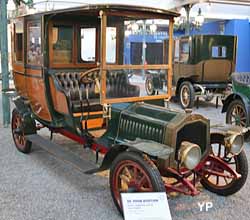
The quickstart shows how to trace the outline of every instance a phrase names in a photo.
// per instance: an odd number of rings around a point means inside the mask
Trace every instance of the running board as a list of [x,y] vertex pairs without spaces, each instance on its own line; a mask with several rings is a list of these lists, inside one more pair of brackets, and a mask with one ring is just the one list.
[[69,164],[85,174],[90,174],[93,172],[87,172],[89,171],[97,169],[98,168],[89,162],[85,161],[73,153],[67,150],[66,150],[61,146],[51,141],[46,139],[41,136],[36,134],[31,134],[33,135],[25,135],[26,139],[30,141],[43,149],[54,156],[58,159]]

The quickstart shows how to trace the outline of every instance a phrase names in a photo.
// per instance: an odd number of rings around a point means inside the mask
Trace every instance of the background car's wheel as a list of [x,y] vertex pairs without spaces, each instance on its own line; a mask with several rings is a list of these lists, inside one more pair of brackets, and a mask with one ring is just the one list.
[[15,145],[18,150],[23,153],[30,153],[32,144],[33,143],[27,140],[26,140],[23,129],[23,122],[22,117],[20,114],[17,109],[14,109],[12,113],[12,120],[11,122],[12,134]]
[[185,81],[180,85],[179,92],[179,98],[182,108],[192,108],[194,106],[195,94],[193,86],[189,81]]
[[[241,189],[245,183],[248,175],[248,164],[245,152],[244,150],[238,155],[230,157],[225,155],[227,155],[227,148],[225,148],[224,141],[224,136],[219,134],[215,134],[211,136],[211,138],[212,154],[219,157],[224,161],[233,169],[242,176],[238,179],[234,178],[228,178],[219,176],[212,174],[207,174],[202,178],[201,183],[206,189],[210,191],[220,195],[227,196],[231,195],[235,193]],[[224,172],[224,174],[228,174],[227,171],[221,169],[221,167],[217,166],[218,167],[214,167],[215,171],[220,172]]]
[[247,125],[247,117],[246,110],[244,104],[241,100],[237,99],[235,100],[233,100],[229,105],[226,114],[226,123],[229,124],[236,125],[244,127],[248,126]]
[[154,95],[156,93],[156,89],[155,91],[152,77],[149,77],[149,75],[146,79],[146,84],[145,85],[147,94],[150,95]]
[[162,179],[157,167],[152,164],[152,162],[148,161],[139,154],[132,152],[124,152],[117,156],[117,157],[113,162],[110,171],[110,184],[111,194],[114,202],[120,213],[122,214],[122,208],[121,193],[126,193],[126,192],[130,193],[135,192],[165,192],[165,187]]

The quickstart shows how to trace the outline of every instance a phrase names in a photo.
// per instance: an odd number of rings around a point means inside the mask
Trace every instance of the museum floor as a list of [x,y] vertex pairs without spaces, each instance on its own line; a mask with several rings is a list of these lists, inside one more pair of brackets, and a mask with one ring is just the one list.
[[[1,142],[0,159],[0,220],[69,220],[81,220],[85,219],[94,220],[109,220],[122,219],[113,204],[108,185],[108,178],[99,175],[93,176],[86,175],[76,169],[70,165],[59,160],[35,145],[31,154],[27,155],[22,154],[17,151],[14,146],[9,128],[0,127],[0,144]],[[229,197],[221,197],[204,190],[203,190],[199,196],[193,197],[180,195],[180,196],[169,198],[169,204],[173,220],[201,220],[224,219],[229,220],[238,219],[245,220],[249,219],[250,187],[250,179],[248,178],[247,183],[239,193]],[[199,109],[194,111],[202,114],[211,119],[212,124],[224,122],[225,116],[220,113],[221,105],[217,110],[214,104],[206,104],[202,102]],[[61,144],[66,149],[80,155],[86,163],[86,166],[91,166],[93,162],[86,162],[91,152],[84,152],[80,146],[59,135],[55,135],[54,141]],[[213,207],[207,212],[200,212],[198,202],[213,202]],[[247,155],[250,155],[250,144],[246,142],[246,149]],[[49,133],[45,131],[43,135],[49,137]],[[171,106],[178,107],[177,105],[171,103]]]

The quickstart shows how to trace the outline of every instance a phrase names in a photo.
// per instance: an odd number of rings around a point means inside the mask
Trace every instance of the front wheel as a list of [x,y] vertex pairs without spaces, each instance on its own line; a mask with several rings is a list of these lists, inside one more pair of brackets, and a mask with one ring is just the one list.
[[220,195],[227,196],[231,195],[237,192],[242,188],[246,181],[248,174],[248,164],[246,155],[243,149],[239,155],[231,156],[233,155],[228,154],[227,149],[224,144],[224,136],[219,134],[211,135],[211,155],[216,158],[216,157],[220,159],[224,162],[234,171],[235,171],[242,176],[239,178],[235,178],[232,174],[229,169],[225,169],[225,167],[220,162],[216,162],[216,160],[212,161],[207,161],[206,165],[210,172],[205,173],[200,183],[208,190],[215,193]]
[[195,94],[194,89],[192,83],[188,81],[183,81],[185,82],[181,83],[179,90],[179,98],[182,108],[186,109],[187,108],[192,108],[194,106]]
[[117,157],[113,162],[110,171],[110,184],[111,194],[114,202],[117,208],[122,215],[122,206],[121,193],[146,192],[166,192],[165,187],[163,181],[159,172],[156,166],[147,158],[143,158],[140,154],[133,152],[124,152],[117,156]]

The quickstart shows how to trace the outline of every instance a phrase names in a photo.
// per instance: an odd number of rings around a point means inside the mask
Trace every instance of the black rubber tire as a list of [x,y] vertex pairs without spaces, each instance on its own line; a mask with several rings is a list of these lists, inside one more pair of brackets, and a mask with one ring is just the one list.
[[[155,95],[156,91],[154,88],[153,81],[152,77],[148,76],[146,79],[145,85],[146,91],[148,95]],[[149,85],[150,82],[152,84],[152,88],[150,92],[150,89],[148,87]]]
[[32,142],[31,142],[27,140],[25,140],[25,143],[22,148],[20,148],[15,138],[14,133],[14,121],[15,117],[20,117],[20,118],[22,117],[16,108],[14,108],[12,112],[12,118],[11,123],[12,135],[14,143],[18,151],[19,151],[25,154],[29,154],[31,151],[32,146]]
[[[179,88],[178,95],[179,93],[179,100],[181,105],[183,109],[189,108],[193,108],[195,99],[195,93],[194,88],[191,82],[187,81],[183,81],[185,82],[182,82]],[[188,104],[183,103],[182,98],[182,94],[184,87],[188,89],[189,97],[189,99]]]
[[117,166],[121,161],[128,160],[132,161],[138,164],[147,174],[150,178],[154,191],[155,192],[166,192],[164,184],[161,176],[156,166],[153,166],[147,161],[138,153],[132,152],[127,152],[127,151],[118,155],[112,163],[110,170],[110,174],[109,178],[111,194],[115,205],[120,213],[123,215],[123,211],[115,198],[114,191],[113,181],[115,170]]
[[247,115],[244,103],[239,99],[236,99],[232,101],[229,105],[226,112],[226,123],[228,124],[232,124],[230,119],[231,117],[231,116],[233,109],[236,105],[240,105],[243,110],[244,110],[244,114],[246,118],[246,127],[248,123],[247,122]]
[[[248,173],[248,163],[245,151],[243,149],[240,154],[236,156],[235,155],[236,166],[236,170],[241,176],[242,177],[229,184],[229,186],[225,188],[225,187],[222,189],[215,188],[211,185],[206,182],[208,181],[204,181],[204,179],[201,180],[201,185],[202,183],[203,187],[212,192],[222,196],[229,196],[239,191],[244,185],[247,179]],[[211,138],[211,144],[213,143],[217,143],[222,141],[222,138],[224,141],[224,137],[225,136],[217,134],[219,135],[212,135]]]

